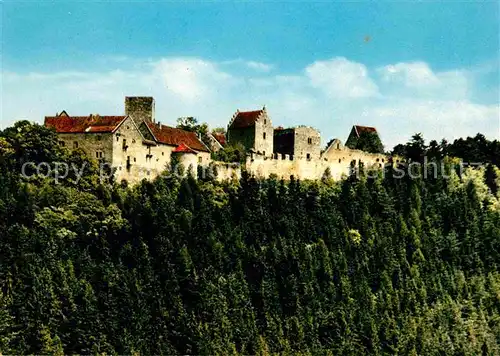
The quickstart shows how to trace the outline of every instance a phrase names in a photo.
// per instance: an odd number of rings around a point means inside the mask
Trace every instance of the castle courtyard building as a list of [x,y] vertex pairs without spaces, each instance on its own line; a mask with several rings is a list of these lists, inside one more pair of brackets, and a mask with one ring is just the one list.
[[130,182],[136,182],[146,178],[153,178],[163,172],[171,162],[172,154],[177,155],[185,167],[192,166],[195,172],[198,165],[208,165],[210,161],[210,151],[198,137],[196,133],[183,130],[163,125],[155,121],[154,110],[154,99],[150,97],[125,97],[125,116],[102,116],[95,114],[87,116],[70,116],[65,111],[55,116],[45,116],[45,126],[53,129],[57,132],[61,145],[73,149],[82,149],[88,156],[109,164],[115,171],[115,177],[117,181],[126,180]]
[[311,127],[303,126],[298,126],[291,128],[277,128],[274,130],[273,145],[274,146],[273,150],[275,154],[288,155],[294,159],[318,160],[320,156],[320,151],[321,137],[319,131]]
[[262,110],[248,111],[237,111],[233,116],[228,126],[227,135],[227,139],[229,143],[240,143],[250,152],[254,152],[266,156],[271,156],[273,152],[273,128],[272,123],[268,115],[265,106]]

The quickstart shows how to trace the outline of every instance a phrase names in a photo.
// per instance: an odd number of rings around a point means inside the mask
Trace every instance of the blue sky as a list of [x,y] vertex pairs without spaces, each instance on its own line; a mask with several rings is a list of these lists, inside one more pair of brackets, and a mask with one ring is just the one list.
[[499,137],[499,3],[485,1],[463,2],[290,2],[75,2],[2,2],[2,127],[22,118],[42,122],[44,116],[66,109],[72,115],[94,112],[108,114],[123,113],[123,95],[155,95],[158,120],[171,125],[178,116],[193,115],[213,126],[224,126],[236,109],[252,109],[266,104],[275,125],[311,124],[321,130],[325,142],[333,136],[344,140],[352,123],[377,126],[388,149],[396,143],[406,141],[414,132],[422,132],[427,139],[454,138],[482,132],[491,138]]

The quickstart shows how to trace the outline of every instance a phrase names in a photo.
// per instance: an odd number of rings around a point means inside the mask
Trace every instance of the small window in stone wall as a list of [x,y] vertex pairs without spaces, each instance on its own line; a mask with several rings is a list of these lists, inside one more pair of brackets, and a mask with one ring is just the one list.
[[59,141],[59,145],[62,147],[65,147],[65,142],[63,141]]
[[102,140],[102,136],[101,135],[97,135],[97,140],[100,141]]
[[100,159],[103,158],[103,152],[101,151],[97,151],[96,154],[96,158]]
[[341,159],[339,159],[339,163],[341,163]]
[[200,155],[198,158],[198,163],[202,163],[202,158]]
[[310,154],[308,152],[306,155],[307,160],[310,160],[311,158]]
[[264,125],[268,124],[267,123],[267,120],[265,118],[264,120]]
[[75,141],[73,143],[73,148],[76,149],[78,148],[78,143],[79,142]]
[[312,144],[312,138],[308,138],[308,144]]
[[266,134],[264,131],[263,136],[264,141],[266,138]]
[[136,158],[134,156],[133,161],[136,162]]
[[164,156],[164,152],[162,152],[162,156]]

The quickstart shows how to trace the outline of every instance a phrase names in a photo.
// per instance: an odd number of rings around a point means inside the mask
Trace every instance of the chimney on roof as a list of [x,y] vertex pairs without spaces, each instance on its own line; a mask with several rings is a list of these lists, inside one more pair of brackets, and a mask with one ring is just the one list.
[[155,102],[153,97],[125,97],[125,114],[131,117],[138,126],[144,121],[155,123]]

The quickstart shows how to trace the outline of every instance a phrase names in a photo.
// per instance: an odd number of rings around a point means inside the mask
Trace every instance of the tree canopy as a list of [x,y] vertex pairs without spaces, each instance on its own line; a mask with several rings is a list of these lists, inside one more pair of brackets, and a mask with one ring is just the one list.
[[353,149],[358,149],[366,152],[373,153],[384,153],[384,147],[377,133],[369,131],[363,131],[358,135],[360,137],[350,136],[346,143],[346,147]]
[[[241,180],[228,182],[165,175],[130,187],[99,179],[96,162],[58,145],[56,133],[38,125],[21,122],[0,132],[0,354],[259,354],[325,354],[494,355],[500,353],[500,197],[488,188],[485,177],[500,182],[498,167],[470,169],[460,173],[452,162],[430,179],[395,176],[392,166],[370,178],[349,177],[342,181],[281,181],[274,178],[259,180],[244,173]],[[21,173],[23,162],[46,163],[54,169],[56,161],[89,165],[78,185],[72,177],[56,182],[53,176],[40,174],[27,177]]]

